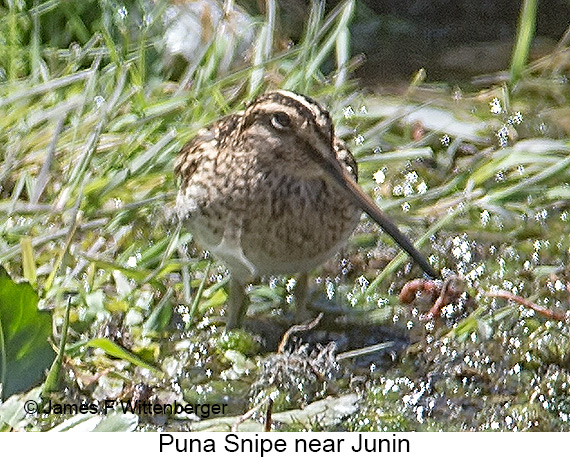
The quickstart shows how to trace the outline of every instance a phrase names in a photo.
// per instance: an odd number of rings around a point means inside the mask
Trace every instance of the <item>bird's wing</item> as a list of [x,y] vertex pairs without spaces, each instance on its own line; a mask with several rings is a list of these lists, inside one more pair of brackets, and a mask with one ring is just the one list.
[[194,137],[183,146],[175,162],[174,171],[175,175],[181,179],[181,188],[184,188],[190,178],[199,168],[203,166],[203,162],[210,159],[212,154],[216,155],[220,148],[225,147],[224,143],[230,139],[232,133],[237,127],[240,117],[237,113],[225,117],[207,127],[200,129]]

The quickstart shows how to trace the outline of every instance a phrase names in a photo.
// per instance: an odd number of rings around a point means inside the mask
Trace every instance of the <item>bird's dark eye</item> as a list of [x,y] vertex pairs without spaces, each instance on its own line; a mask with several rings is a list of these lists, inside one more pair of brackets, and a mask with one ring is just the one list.
[[282,112],[278,112],[274,114],[273,114],[271,118],[271,123],[276,129],[281,130],[287,129],[287,128],[291,127],[291,118],[286,113]]

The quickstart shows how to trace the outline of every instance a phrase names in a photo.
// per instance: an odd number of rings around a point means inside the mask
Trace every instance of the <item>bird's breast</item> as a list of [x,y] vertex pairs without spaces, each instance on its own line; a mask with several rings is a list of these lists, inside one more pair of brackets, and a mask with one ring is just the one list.
[[227,175],[225,186],[213,186],[211,180],[201,179],[199,183],[190,182],[185,193],[178,196],[179,213],[186,217],[187,224],[199,243],[226,263],[234,275],[243,277],[273,274],[286,274],[311,270],[331,256],[345,243],[359,221],[361,212],[337,187],[323,179],[301,180],[297,178],[269,173],[259,173],[255,175]]

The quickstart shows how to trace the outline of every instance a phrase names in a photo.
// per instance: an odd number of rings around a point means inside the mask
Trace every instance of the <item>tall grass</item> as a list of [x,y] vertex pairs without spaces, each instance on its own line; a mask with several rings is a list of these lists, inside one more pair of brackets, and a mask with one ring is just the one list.
[[533,38],[535,33],[536,23],[536,18],[538,6],[538,0],[525,0],[522,5],[520,15],[515,46],[513,52],[510,68],[510,79],[512,84],[516,83],[520,77],[524,68],[527,63]]

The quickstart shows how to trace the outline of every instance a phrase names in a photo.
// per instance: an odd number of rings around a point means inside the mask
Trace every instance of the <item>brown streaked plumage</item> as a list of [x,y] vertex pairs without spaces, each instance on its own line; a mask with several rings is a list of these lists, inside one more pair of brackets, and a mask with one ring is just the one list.
[[[429,276],[437,275],[411,243],[356,184],[357,174],[356,162],[342,141],[337,138],[328,112],[312,99],[288,91],[273,91],[260,96],[242,112],[227,116],[201,131],[184,146],[175,164],[175,173],[181,178],[176,210],[199,244],[210,251],[228,266],[231,276],[227,329],[239,326],[248,304],[243,288],[257,276],[301,273],[306,274],[330,257],[345,243],[357,224],[363,209],[390,234],[420,265]],[[300,283],[298,303],[303,301],[304,285]]]

